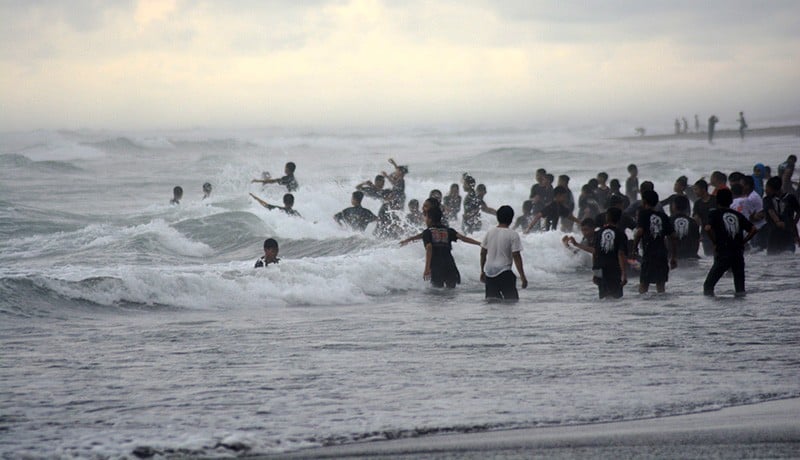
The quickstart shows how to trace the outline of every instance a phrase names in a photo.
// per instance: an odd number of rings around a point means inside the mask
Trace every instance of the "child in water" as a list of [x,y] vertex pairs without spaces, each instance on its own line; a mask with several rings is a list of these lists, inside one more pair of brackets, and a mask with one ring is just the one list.
[[440,207],[433,207],[427,213],[426,220],[428,227],[422,234],[422,238],[426,251],[426,260],[423,278],[430,281],[434,287],[442,287],[453,288],[460,283],[460,275],[451,252],[453,242],[460,240],[470,244],[480,245],[480,242],[459,233],[455,229],[441,225],[443,213]]

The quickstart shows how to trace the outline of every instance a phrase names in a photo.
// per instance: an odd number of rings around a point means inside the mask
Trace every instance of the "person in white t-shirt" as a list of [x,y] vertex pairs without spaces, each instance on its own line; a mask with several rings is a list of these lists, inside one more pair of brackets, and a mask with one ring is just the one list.
[[482,244],[480,260],[481,270],[481,281],[485,283],[486,299],[519,300],[516,284],[516,278],[512,270],[512,262],[516,266],[523,289],[527,288],[528,283],[525,274],[521,255],[522,247],[520,236],[517,232],[509,228],[513,221],[514,211],[510,206],[505,205],[497,209],[497,214],[498,225],[487,233]]
[[767,224],[763,210],[763,200],[761,196],[755,189],[755,180],[753,176],[745,176],[742,180],[743,193],[748,203],[747,208],[752,213],[749,215],[744,212],[739,211],[747,217],[759,231],[749,244],[754,248],[758,250],[766,248],[766,238],[769,233],[760,231]]

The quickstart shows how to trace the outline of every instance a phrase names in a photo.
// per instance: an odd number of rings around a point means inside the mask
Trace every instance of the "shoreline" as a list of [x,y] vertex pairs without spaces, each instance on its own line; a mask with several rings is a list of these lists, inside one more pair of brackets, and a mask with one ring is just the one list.
[[309,449],[281,454],[256,456],[260,459],[341,458],[421,458],[491,458],[572,457],[611,458],[637,456],[683,458],[698,457],[747,458],[752,457],[795,458],[800,450],[800,397],[725,408],[714,411],[637,420],[581,425],[576,425],[437,435],[424,437],[347,444]]
[[[693,132],[682,134],[659,134],[639,136],[629,136],[613,138],[613,140],[634,141],[652,141],[675,140],[697,140],[708,141],[708,137],[707,130],[699,133]],[[745,140],[749,137],[800,136],[800,125],[786,126],[746,129],[745,134]],[[739,130],[715,130],[714,139],[731,138],[739,138]]]

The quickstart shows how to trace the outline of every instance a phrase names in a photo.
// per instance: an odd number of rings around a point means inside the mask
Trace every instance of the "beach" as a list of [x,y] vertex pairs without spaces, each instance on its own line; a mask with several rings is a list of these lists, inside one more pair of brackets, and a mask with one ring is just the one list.
[[287,455],[259,457],[264,459],[343,458],[537,458],[797,458],[800,453],[800,399],[796,398],[728,408],[694,414],[599,424],[521,429],[468,434],[454,434],[335,446],[297,452]]

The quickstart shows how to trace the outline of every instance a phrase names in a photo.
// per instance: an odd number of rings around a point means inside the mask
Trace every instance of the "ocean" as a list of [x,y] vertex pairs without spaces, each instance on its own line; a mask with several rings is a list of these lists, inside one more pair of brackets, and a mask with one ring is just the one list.
[[[390,241],[340,228],[331,217],[348,205],[355,185],[389,168],[388,157],[408,166],[406,197],[423,200],[434,187],[445,192],[467,172],[486,185],[488,206],[512,205],[518,214],[538,168],[570,176],[573,193],[600,170],[624,182],[629,162],[666,198],[677,176],[686,175],[692,182],[714,170],[751,172],[755,162],[776,166],[800,148],[800,138],[792,136],[718,140],[715,145],[688,139],[637,142],[618,140],[626,127],[546,128],[451,127],[360,130],[198,129],[175,131],[41,131],[0,134],[0,456],[7,458],[112,458],[275,454],[317,446],[445,433],[607,422],[691,413],[800,395],[800,256],[747,254],[747,299],[734,299],[732,278],[721,279],[715,299],[702,296],[702,283],[711,260],[686,263],[671,273],[665,295],[637,295],[635,282],[627,286],[622,301],[598,301],[587,257],[565,249],[559,232],[524,235],[522,253],[530,285],[517,304],[486,303],[479,277],[479,248],[455,243],[453,251],[463,279],[455,291],[434,290],[422,278],[425,254],[421,242],[404,247]],[[284,187],[249,183],[266,171],[278,178],[287,160],[297,163],[296,218],[265,209],[248,196],[249,191],[280,205]],[[281,263],[258,270],[252,269],[267,236],[279,240]],[[180,206],[169,205],[176,184],[185,190]],[[202,200],[202,183],[213,184],[212,196]],[[495,221],[484,215],[482,237]],[[376,212],[379,203],[366,197],[364,205]]]

